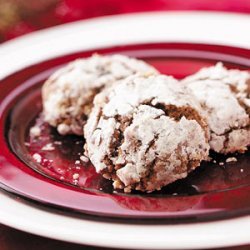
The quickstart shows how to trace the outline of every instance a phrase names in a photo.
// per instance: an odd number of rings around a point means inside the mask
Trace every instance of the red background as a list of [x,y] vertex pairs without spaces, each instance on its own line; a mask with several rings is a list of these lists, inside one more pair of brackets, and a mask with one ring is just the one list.
[[[217,11],[238,12],[248,14],[250,13],[250,0],[0,0],[0,42],[2,42],[30,32],[48,27],[78,20],[100,16],[124,13],[139,12],[157,10],[198,10]],[[59,241],[51,240],[21,232],[2,225],[0,225],[0,250],[25,249],[34,249],[38,250],[47,249],[97,249],[93,247],[83,247],[68,243],[64,243]],[[232,250],[240,249],[247,250],[250,246],[230,248]]]
[[0,42],[2,42],[27,33],[44,28],[60,24],[93,17],[116,14],[160,10],[197,10],[220,11],[250,13],[250,0],[0,0]]

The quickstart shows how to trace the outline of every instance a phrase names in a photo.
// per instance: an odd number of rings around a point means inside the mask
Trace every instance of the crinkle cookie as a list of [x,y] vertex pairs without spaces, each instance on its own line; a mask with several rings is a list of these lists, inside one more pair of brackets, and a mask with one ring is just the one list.
[[178,83],[174,78],[161,75],[155,75],[147,76],[137,75],[126,79],[116,86],[97,95],[94,101],[94,106],[84,130],[86,141],[85,149],[88,156],[98,172],[102,174],[105,178],[112,179],[114,187],[129,192],[134,189],[144,191],[151,192],[179,179],[185,178],[187,174],[199,166],[201,161],[207,159],[209,150],[209,146],[208,142],[209,136],[206,122],[203,119],[199,112],[200,106],[183,86]]
[[125,78],[138,72],[157,72],[153,67],[142,61],[120,55],[107,56],[93,55],[92,57],[84,59],[79,59],[72,62],[55,72],[45,83],[42,89],[43,106],[45,119],[52,126],[57,127],[58,132],[63,135],[68,134],[74,134],[81,135],[82,131],[92,107],[95,95],[101,91],[104,87],[109,86],[120,80]]
[[211,132],[211,138],[210,143],[211,149],[217,152],[226,154],[236,152],[245,152],[250,143],[250,121],[249,117],[250,111],[250,75],[247,71],[233,70],[227,70],[222,63],[219,63],[214,66],[202,69],[195,74],[185,78],[182,82],[187,84],[189,88],[199,101],[202,107]]

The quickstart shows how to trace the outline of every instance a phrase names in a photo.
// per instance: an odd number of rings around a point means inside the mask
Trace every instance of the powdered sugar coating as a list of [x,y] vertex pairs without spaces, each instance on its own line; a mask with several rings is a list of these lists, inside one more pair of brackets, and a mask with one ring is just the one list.
[[107,56],[93,55],[92,57],[85,59],[79,59],[72,62],[55,72],[45,83],[42,90],[43,104],[45,119],[49,124],[57,128],[58,132],[61,134],[73,134],[82,135],[82,129],[87,119],[92,107],[92,103],[95,96],[98,93],[105,87],[109,86],[120,80],[125,78],[138,72],[157,72],[154,68],[142,61],[120,55]]
[[86,141],[86,150],[89,157],[98,172],[102,173],[107,178],[113,179],[115,188],[120,188],[128,192],[134,189],[150,192],[156,190],[178,179],[186,177],[188,173],[200,165],[201,161],[207,159],[209,150],[208,139],[208,134],[206,128],[206,124],[199,114],[199,105],[183,86],[181,86],[174,78],[161,75],[146,76],[138,75],[127,79],[112,89],[100,93],[94,100],[95,106],[91,113],[84,130]]
[[208,79],[213,80],[219,80],[229,85],[234,86],[238,91],[239,92],[248,92],[249,86],[250,73],[248,71],[244,71],[236,69],[233,69],[229,70],[224,66],[222,62],[218,62],[215,66],[207,67],[205,67],[201,69],[196,73],[185,78],[185,82],[192,82],[198,80],[204,80]]
[[235,95],[241,102],[245,104],[246,108],[249,109],[250,107],[250,75],[249,71],[244,71],[236,69],[234,69],[228,70],[225,66],[224,68],[223,63],[219,62],[214,66],[208,67],[203,68],[196,73],[190,76],[186,77],[184,81],[187,82],[185,83],[192,82],[198,80],[204,80],[208,79],[213,80],[217,80],[222,82],[228,85]]
[[237,70],[228,70],[220,63],[219,63],[212,67],[202,69],[195,74],[184,79],[183,83],[187,84],[190,89],[199,101],[203,109],[211,131],[211,136],[210,145],[213,150],[220,153],[230,153],[238,151],[241,152],[245,151],[250,143],[249,114],[249,81],[250,77],[249,72]]

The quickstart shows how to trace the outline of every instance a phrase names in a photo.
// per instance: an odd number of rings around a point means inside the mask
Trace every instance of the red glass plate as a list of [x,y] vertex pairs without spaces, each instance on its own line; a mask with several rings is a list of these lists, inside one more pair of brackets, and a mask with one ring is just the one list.
[[[193,220],[206,219],[214,219],[246,214],[250,213],[250,169],[249,165],[250,153],[235,155],[237,162],[226,163],[227,156],[212,154],[212,158],[217,162],[202,163],[201,167],[194,171],[185,179],[177,181],[167,186],[160,191],[149,194],[137,192],[126,194],[112,190],[111,182],[98,175],[91,164],[83,164],[78,162],[84,143],[82,137],[72,136],[61,136],[52,128],[43,122],[41,102],[41,86],[46,78],[54,71],[68,62],[76,58],[89,56],[96,52],[101,54],[120,53],[141,58],[157,68],[160,72],[182,78],[195,72],[202,67],[212,65],[219,61],[223,61],[227,67],[249,70],[250,66],[250,50],[216,45],[169,43],[146,44],[97,49],[93,51],[85,51],[57,58],[34,65],[9,76],[0,82],[0,185],[4,189],[35,201],[65,209],[82,213],[119,218],[142,218],[189,219]],[[42,137],[38,140],[29,136],[29,128],[35,124],[39,124],[42,128]],[[34,154],[38,154],[42,157],[40,163],[34,160]],[[50,143],[52,150],[44,150],[44,146]],[[76,173],[80,177],[74,179]]]

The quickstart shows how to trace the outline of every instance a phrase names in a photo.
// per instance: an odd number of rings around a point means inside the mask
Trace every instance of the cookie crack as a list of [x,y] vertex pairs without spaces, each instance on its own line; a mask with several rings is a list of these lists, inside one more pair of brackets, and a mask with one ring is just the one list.
[[226,136],[228,135],[235,130],[246,129],[246,130],[250,129],[250,125],[249,124],[245,126],[236,127],[236,126],[231,127],[224,132],[225,133],[220,134],[213,131],[211,132],[217,136]]
[[[250,85],[250,78],[247,82],[247,86],[248,86],[246,95],[242,97],[242,98],[237,95],[240,94],[245,94],[241,92],[237,89],[237,87],[236,86],[229,84],[229,87],[231,92],[235,97],[237,100],[239,104],[246,112],[249,117],[250,115],[250,107],[249,107],[244,103],[244,99],[249,99]],[[249,85],[248,83],[249,81]]]
[[204,118],[200,115],[198,111],[197,111],[193,108],[188,106],[184,106],[178,107],[174,105],[170,104],[166,105],[162,103],[158,103],[155,105],[152,104],[152,101],[156,99],[154,98],[150,99],[152,100],[143,103],[143,104],[163,111],[165,115],[166,116],[171,118],[175,120],[175,121],[179,121],[183,116],[188,120],[195,120],[203,129],[205,133],[207,141],[209,137],[208,131],[208,127],[207,123]]

